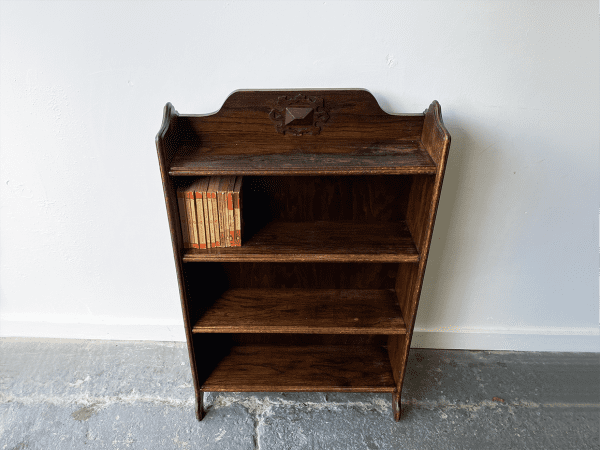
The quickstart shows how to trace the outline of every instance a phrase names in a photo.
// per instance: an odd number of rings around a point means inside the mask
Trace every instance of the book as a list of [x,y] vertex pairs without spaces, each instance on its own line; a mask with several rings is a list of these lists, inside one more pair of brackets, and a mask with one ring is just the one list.
[[209,248],[241,246],[241,233],[243,226],[241,219],[240,194],[242,177],[230,176],[201,177],[190,184],[178,187],[177,196],[184,248],[194,248],[205,249]]
[[177,187],[177,200],[180,219],[182,240],[184,248],[190,248],[190,241],[189,234],[188,219],[185,196],[185,187]]
[[210,227],[209,208],[209,201],[207,192],[210,179],[209,177],[204,177],[202,180],[199,191],[203,192],[202,193],[202,201],[204,218],[204,222],[206,241],[206,248],[213,248],[214,244],[212,240],[209,225]]
[[226,192],[227,199],[226,206],[227,204],[228,224],[228,241],[231,247],[235,247],[235,224],[233,206],[233,191],[235,186],[236,176],[228,176],[227,194]]
[[187,215],[188,221],[188,225],[190,244],[190,248],[199,248],[199,241],[197,219],[195,200],[194,195],[193,184],[185,189],[185,204]]
[[196,223],[198,238],[199,248],[204,249],[209,248],[207,245],[207,240],[204,213],[203,196],[206,196],[206,188],[208,179],[205,177],[195,181],[191,187],[194,197],[196,212]]
[[219,222],[221,242],[221,247],[230,247],[227,237],[228,231],[228,224],[226,208],[226,193],[227,177],[222,175],[219,179],[219,186],[217,191],[217,195],[219,218]]
[[215,248],[216,244],[215,239],[211,231],[210,222],[211,224],[212,214],[210,213],[211,205],[208,192],[208,185],[210,182],[210,178],[207,177],[205,182],[202,187],[203,191],[202,201],[202,205],[204,208],[204,226],[206,229],[206,248]]
[[210,182],[211,178],[209,176],[207,187],[204,204],[205,208],[205,215],[207,218],[206,224],[207,228],[207,232],[210,236],[211,246],[210,248],[214,248],[217,246],[217,242],[216,237],[214,231],[214,223],[212,201],[212,194],[210,191]]
[[218,184],[220,177],[210,177],[207,193],[209,197],[209,205],[210,225],[211,239],[214,243],[214,247],[221,247],[220,235],[219,220],[216,195]]
[[235,182],[233,192],[233,201],[234,223],[234,246],[241,246],[242,223],[241,218],[241,192],[242,176],[237,176]]

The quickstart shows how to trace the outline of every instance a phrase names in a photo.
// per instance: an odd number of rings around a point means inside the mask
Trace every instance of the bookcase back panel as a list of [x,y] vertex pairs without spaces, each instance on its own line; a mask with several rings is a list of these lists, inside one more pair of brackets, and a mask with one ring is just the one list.
[[405,219],[412,177],[395,175],[381,176],[321,176],[317,177],[309,176],[244,176],[242,185],[243,197],[242,212],[248,232],[252,232],[274,220],[290,222],[333,221],[352,221],[364,223],[389,222],[398,222]]
[[183,264],[183,271],[186,289],[188,312],[190,319],[192,326],[198,319],[229,287],[228,277],[222,266],[218,263],[213,263],[201,262],[203,263]]
[[388,342],[388,335],[352,334],[299,334],[277,333],[234,333],[232,334],[214,334],[221,339],[225,346],[254,345],[304,346],[327,345],[343,345],[356,346],[361,345],[386,346]]
[[197,141],[200,136],[203,144],[209,146],[230,141],[255,145],[239,146],[239,154],[260,149],[260,143],[270,142],[283,149],[306,142],[318,143],[314,148],[316,154],[320,152],[319,145],[327,146],[333,144],[339,148],[345,142],[375,142],[381,140],[400,139],[419,140],[422,134],[424,114],[404,115],[391,115],[382,110],[371,93],[365,90],[307,90],[303,91],[237,91],[230,95],[218,112],[207,115],[182,115],[180,125],[186,141]]
[[231,262],[220,264],[226,278],[228,287],[233,288],[292,288],[343,289],[394,289],[398,265],[393,263],[269,263],[243,263]]

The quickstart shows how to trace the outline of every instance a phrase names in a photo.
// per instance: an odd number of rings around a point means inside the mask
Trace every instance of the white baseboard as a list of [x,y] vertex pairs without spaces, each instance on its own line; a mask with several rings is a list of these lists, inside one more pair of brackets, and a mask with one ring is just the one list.
[[568,327],[540,327],[530,328],[526,327],[496,328],[480,328],[436,330],[427,330],[415,328],[411,344],[412,348],[466,349],[473,350],[540,351],[591,352],[600,352],[600,327]]
[[1,317],[0,322],[0,337],[21,337],[75,339],[131,340],[166,341],[185,341],[185,334],[182,320],[161,320],[106,318],[97,318],[93,321],[77,320],[78,317],[63,316],[59,317],[53,317],[54,321],[30,320],[14,320],[19,318]]
[[[547,351],[588,352],[600,352],[600,329],[595,327],[583,328],[520,328],[516,327],[506,328],[473,328],[430,330],[416,327],[411,344],[412,348],[426,348],[480,350]],[[0,321],[0,337],[20,337],[43,338],[121,340],[176,341],[186,341],[182,322],[177,320],[102,318],[94,318],[92,322],[88,316],[84,322],[81,317],[63,316],[52,317],[53,321],[25,320],[20,316],[4,316]]]

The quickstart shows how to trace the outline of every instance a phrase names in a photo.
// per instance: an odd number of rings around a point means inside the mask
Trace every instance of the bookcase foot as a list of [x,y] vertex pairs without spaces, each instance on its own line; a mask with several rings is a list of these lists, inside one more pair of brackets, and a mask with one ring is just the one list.
[[394,419],[397,423],[400,419],[401,413],[401,401],[400,394],[399,392],[397,393],[393,393],[392,396],[392,406]]
[[204,409],[204,403],[203,399],[205,394],[201,391],[197,397],[196,400],[196,417],[198,421],[200,421],[205,417],[206,413]]

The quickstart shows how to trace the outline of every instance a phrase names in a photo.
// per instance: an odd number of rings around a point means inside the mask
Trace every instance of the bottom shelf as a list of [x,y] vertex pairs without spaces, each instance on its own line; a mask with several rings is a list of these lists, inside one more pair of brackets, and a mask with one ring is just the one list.
[[245,345],[233,347],[228,354],[220,361],[201,387],[205,391],[243,391],[247,392],[262,391],[270,392],[301,391],[375,392],[394,392],[395,386],[387,349],[379,346],[305,346]]

